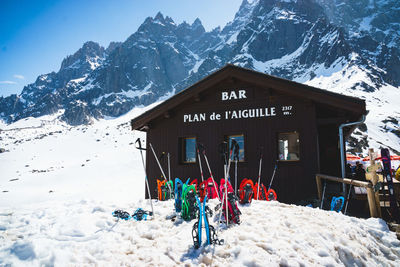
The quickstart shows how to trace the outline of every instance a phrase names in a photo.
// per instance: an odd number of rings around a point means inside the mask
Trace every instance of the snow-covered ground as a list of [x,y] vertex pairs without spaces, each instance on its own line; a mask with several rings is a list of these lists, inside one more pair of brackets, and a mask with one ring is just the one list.
[[[64,204],[56,205],[49,203],[28,206],[17,210],[2,210],[1,217],[0,265],[69,266],[95,265],[106,266],[175,266],[189,264],[185,266],[205,265],[228,266],[400,266],[400,243],[382,220],[376,219],[361,220],[333,212],[272,202],[255,201],[250,206],[242,207],[242,224],[220,229],[219,236],[225,240],[224,245],[204,246],[194,251],[191,234],[194,222],[186,222],[179,219],[173,222],[164,218],[173,211],[173,202],[155,202],[155,218],[151,221],[118,221],[110,214],[117,208],[123,208],[132,213],[137,207],[148,208],[148,204],[142,200],[122,207],[114,204],[95,201],[74,200]],[[209,204],[212,208],[217,204],[214,200]]]
[[[220,228],[219,237],[225,240],[224,246],[206,246],[194,251],[191,232],[194,221],[186,222],[179,219],[173,223],[165,217],[173,213],[173,201],[162,202],[154,201],[155,217],[150,221],[118,221],[112,215],[112,210],[123,209],[132,213],[138,208],[150,209],[148,201],[144,200],[144,174],[139,152],[133,147],[137,137],[144,138],[143,133],[130,131],[129,120],[145,110],[137,108],[126,115],[117,119],[99,121],[90,126],[71,127],[60,122],[51,116],[20,121],[16,124],[8,125],[0,135],[0,146],[10,151],[0,154],[0,266],[117,266],[121,265],[142,266],[214,265],[219,266],[338,266],[346,265],[369,266],[400,266],[400,243],[381,219],[359,219],[328,211],[273,202],[254,201],[250,206],[239,206],[242,212],[241,225]],[[209,206],[213,209],[217,201],[210,201]],[[211,223],[217,227],[215,214]]]

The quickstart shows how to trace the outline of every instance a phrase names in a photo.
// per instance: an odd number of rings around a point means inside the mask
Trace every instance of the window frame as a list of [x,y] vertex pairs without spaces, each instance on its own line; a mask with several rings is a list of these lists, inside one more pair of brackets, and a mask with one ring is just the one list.
[[[276,143],[277,147],[277,158],[279,162],[299,162],[302,160],[301,151],[301,136],[299,131],[295,130],[291,131],[277,132],[277,139]],[[279,145],[279,135],[282,134],[292,134],[295,133],[298,135],[299,144],[298,147],[298,159],[284,160],[286,159],[280,159],[279,154],[280,154]]]
[[[180,164],[196,164],[198,159],[197,158],[197,136],[185,136],[179,138],[180,154]],[[195,154],[194,161],[186,161],[186,154],[187,156],[186,149],[186,140],[189,139],[195,139]]]

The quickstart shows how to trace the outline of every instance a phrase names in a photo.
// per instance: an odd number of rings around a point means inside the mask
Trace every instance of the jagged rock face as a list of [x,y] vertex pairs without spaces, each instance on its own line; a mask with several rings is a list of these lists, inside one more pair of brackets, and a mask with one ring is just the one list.
[[400,1],[386,0],[360,0],[356,1],[348,0],[316,0],[324,9],[331,22],[345,30],[351,42],[352,49],[365,57],[369,57],[378,67],[384,70],[382,73],[384,80],[395,86],[400,86],[400,34]]
[[[107,49],[93,42],[87,42],[75,54],[64,58],[59,71],[39,76],[36,82],[25,87],[20,95],[0,99],[0,117],[9,122],[28,116],[39,116],[52,113],[60,109],[66,109],[62,119],[73,125],[90,123],[92,119],[107,116],[118,116],[138,105],[146,105],[171,92],[178,92],[226,64],[231,63],[281,77],[364,98],[372,103],[380,102],[373,97],[388,86],[393,90],[400,85],[400,0],[244,0],[233,21],[223,27],[206,32],[199,18],[191,24],[184,22],[178,25],[169,17],[165,17],[160,13],[145,20],[135,33],[122,43],[110,43]],[[390,133],[400,132],[392,122],[383,122],[378,128],[384,132],[387,124],[391,123]],[[391,116],[398,118],[400,114],[396,113]],[[377,106],[383,106],[383,101]]]

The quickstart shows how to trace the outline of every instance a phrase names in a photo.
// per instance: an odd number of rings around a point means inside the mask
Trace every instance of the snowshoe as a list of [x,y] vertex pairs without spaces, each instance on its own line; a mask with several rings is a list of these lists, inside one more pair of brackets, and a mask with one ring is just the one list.
[[132,214],[132,218],[137,221],[146,220],[148,215],[152,216],[152,212],[146,211],[140,208],[139,208]]
[[276,201],[277,199],[277,195],[275,191],[273,189],[269,189],[266,196],[266,200],[269,201]]
[[207,192],[206,194],[208,199],[213,199],[218,198],[218,195],[216,191],[216,184],[215,186],[212,177],[207,178],[206,187]]
[[[268,197],[267,190],[264,184],[262,182],[258,188],[258,183],[256,183],[253,188],[254,192],[253,197],[255,200],[268,200]],[[259,195],[257,199],[257,191],[259,191]]]
[[197,193],[198,187],[198,181],[199,180],[195,179],[191,182],[190,183],[189,185],[194,185]]
[[167,182],[166,182],[165,186],[166,190],[165,195],[165,199],[170,199],[174,198],[174,193],[173,188],[174,190],[174,185],[173,181],[169,181]]
[[157,178],[157,184],[158,200],[160,201],[164,201],[165,199],[164,200],[165,190],[165,180],[158,180]]
[[199,186],[197,192],[200,198],[200,201],[203,201],[205,196],[206,196],[207,192],[206,184],[207,186],[207,181],[203,181]]
[[184,184],[183,186],[182,197],[182,210],[181,214],[182,218],[186,221],[189,221],[196,218],[197,209],[196,204],[196,190],[194,185],[188,185]]
[[131,217],[129,213],[125,211],[121,210],[115,210],[112,214],[114,217],[125,220],[129,220]]
[[212,244],[217,244],[222,245],[224,241],[223,239],[218,239],[215,229],[212,225],[209,224],[208,216],[212,216],[212,211],[206,205],[207,197],[206,195],[202,203],[200,200],[196,195],[196,200],[198,207],[198,221],[193,225],[192,232],[192,236],[194,244],[194,248],[197,249],[201,246],[202,242],[202,237],[203,219],[204,221],[204,227],[206,231],[206,239],[207,237],[206,243],[207,245]]
[[254,185],[252,180],[248,179],[244,179],[241,183],[239,189],[239,194],[240,204],[244,204],[251,203],[253,194],[254,193],[253,190]]
[[339,196],[341,197],[333,197],[331,203],[331,211],[333,211],[340,212],[342,209],[345,202],[345,200],[343,196]]
[[[224,216],[226,221],[231,223],[240,224],[240,217],[241,213],[238,207],[236,202],[237,198],[234,194],[233,189],[229,181],[227,183],[227,196],[225,193],[225,180],[221,179],[220,185],[221,193],[222,197],[223,195],[222,204],[222,212]],[[228,199],[228,207],[226,207],[226,196]],[[228,218],[226,218],[226,212],[228,208]]]
[[183,183],[179,178],[175,178],[175,185],[174,189],[175,197],[175,210],[177,213],[181,212],[182,204],[182,191]]

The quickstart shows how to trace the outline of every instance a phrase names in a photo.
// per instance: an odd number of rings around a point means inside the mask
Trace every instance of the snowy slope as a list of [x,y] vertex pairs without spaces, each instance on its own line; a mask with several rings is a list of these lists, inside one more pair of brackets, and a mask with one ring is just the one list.
[[45,201],[62,201],[71,200],[81,197],[106,200],[130,201],[142,198],[144,185],[143,168],[133,142],[139,137],[143,138],[143,133],[130,130],[129,120],[152,106],[145,108],[135,108],[124,117],[112,120],[105,120],[99,121],[90,126],[72,127],[56,118],[63,114],[24,119],[8,125],[0,135],[0,146],[10,151],[0,154],[0,168],[2,174],[0,178],[0,206],[17,208],[24,204]]
[[[222,246],[207,246],[194,251],[191,235],[193,222],[185,222],[179,219],[173,222],[164,218],[173,213],[173,201],[163,202],[154,201],[155,217],[153,221],[118,221],[110,214],[116,209],[123,209],[132,213],[137,208],[150,209],[148,201],[144,200],[144,175],[139,153],[132,143],[139,137],[144,138],[142,133],[131,131],[127,122],[148,108],[136,108],[125,116],[116,119],[96,121],[92,126],[71,127],[51,116],[25,120],[7,126],[7,131],[1,133],[0,145],[10,151],[0,154],[0,266],[116,266],[120,265],[137,266],[174,266],[186,264],[190,266],[202,265],[229,266],[340,266],[344,265],[373,266],[379,265],[400,266],[400,243],[381,219],[359,219],[328,211],[274,202],[254,202],[249,206],[239,206],[242,212],[241,225],[227,228],[222,225],[218,236],[226,241]],[[210,222],[217,227],[218,216],[214,215]],[[210,201],[209,205],[213,209],[218,202]]]
[[[353,63],[358,58],[358,54],[353,54],[353,59],[349,62],[338,62],[330,68],[326,68],[323,66],[318,66],[315,71],[316,77],[306,82],[306,84],[349,96],[358,97],[365,100],[368,113],[365,123],[368,127],[366,132],[357,131],[352,135],[358,138],[363,138],[368,139],[369,147],[377,149],[381,147],[389,147],[398,153],[400,152],[399,136],[395,134],[396,131],[400,133],[398,120],[400,117],[400,89],[388,84],[382,84],[380,88],[376,89],[373,93],[365,91],[365,84],[373,87],[374,83],[373,79],[377,78],[374,73]],[[368,147],[363,147],[364,156],[367,154]]]

